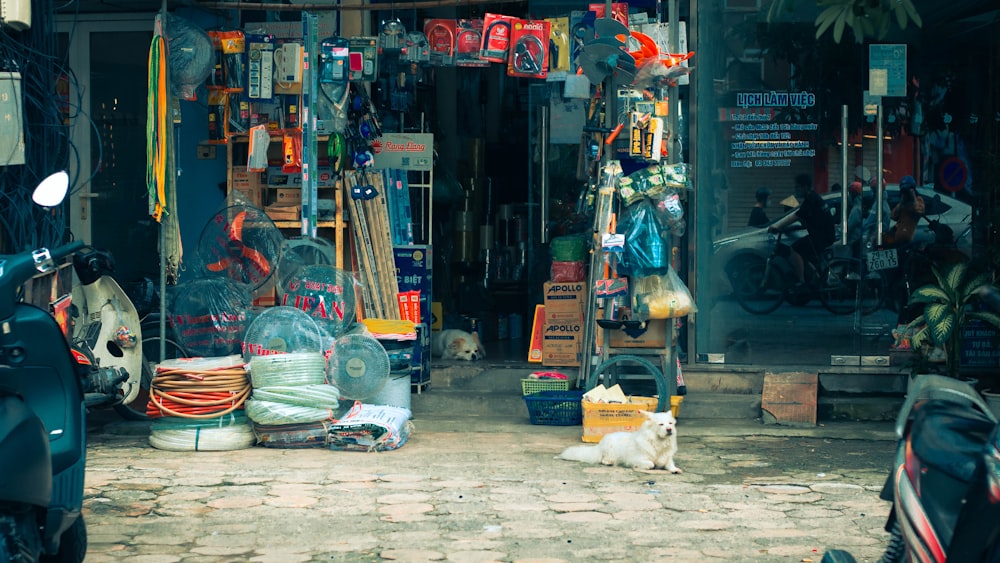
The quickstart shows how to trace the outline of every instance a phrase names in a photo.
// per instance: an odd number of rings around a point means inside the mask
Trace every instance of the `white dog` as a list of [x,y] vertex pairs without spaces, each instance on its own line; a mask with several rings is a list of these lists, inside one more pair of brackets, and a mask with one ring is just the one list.
[[609,465],[617,465],[639,469],[665,469],[675,474],[683,472],[675,464],[673,459],[677,449],[677,441],[675,428],[676,420],[670,412],[657,413],[639,410],[645,419],[639,429],[633,432],[616,432],[605,435],[597,445],[580,445],[567,447],[558,457],[566,460]]
[[458,329],[447,329],[432,333],[431,340],[431,349],[432,355],[443,359],[464,360],[468,361],[485,359],[486,355],[477,335]]

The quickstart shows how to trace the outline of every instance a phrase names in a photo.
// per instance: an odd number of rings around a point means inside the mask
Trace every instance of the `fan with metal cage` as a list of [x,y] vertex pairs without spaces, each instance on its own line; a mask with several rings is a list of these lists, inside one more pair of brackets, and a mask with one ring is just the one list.
[[272,220],[260,209],[251,205],[237,204],[222,209],[207,221],[200,235],[197,248],[198,256],[204,265],[204,273],[211,277],[225,277],[257,289],[264,285],[273,275],[280,255],[283,236]]
[[277,278],[278,286],[282,288],[286,287],[288,281],[294,278],[304,267],[318,265],[334,267],[336,260],[336,247],[326,239],[308,236],[297,236],[285,239],[282,244],[280,257],[277,270]]
[[376,397],[386,384],[390,374],[390,364],[387,352],[378,340],[367,334],[351,333],[337,338],[332,344],[327,365],[327,380],[340,390],[341,397],[366,402]]

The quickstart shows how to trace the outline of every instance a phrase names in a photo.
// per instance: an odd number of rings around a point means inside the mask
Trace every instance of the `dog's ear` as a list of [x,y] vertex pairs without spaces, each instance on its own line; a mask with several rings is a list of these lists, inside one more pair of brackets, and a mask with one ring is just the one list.
[[647,419],[652,419],[654,414],[655,413],[645,410],[639,409],[638,412],[642,416]]
[[485,359],[486,356],[484,347],[482,345],[479,339],[478,333],[472,333],[472,339],[476,346],[479,359]]
[[447,347],[449,350],[456,353],[461,351],[464,345],[464,339],[461,337],[456,337],[449,341]]

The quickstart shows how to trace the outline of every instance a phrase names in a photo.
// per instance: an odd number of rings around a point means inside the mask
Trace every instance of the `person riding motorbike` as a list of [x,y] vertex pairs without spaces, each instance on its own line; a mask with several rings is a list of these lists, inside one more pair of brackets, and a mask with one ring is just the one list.
[[883,244],[887,246],[899,246],[907,244],[913,240],[918,222],[925,212],[925,204],[923,198],[916,193],[916,184],[913,176],[904,176],[900,182],[900,202],[891,210],[890,217],[895,223],[891,229],[883,235]]
[[778,220],[768,228],[769,232],[774,233],[797,221],[805,228],[807,234],[794,242],[789,248],[791,261],[796,279],[796,287],[805,286],[805,260],[809,261],[818,268],[821,262],[821,253],[835,242],[836,237],[834,220],[825,201],[812,188],[812,180],[808,174],[800,174],[795,177],[795,197],[800,202],[798,208],[793,212]]
[[752,227],[766,227],[770,222],[765,210],[768,205],[768,201],[772,193],[770,189],[765,187],[757,188],[755,195],[756,202],[751,211],[748,221],[747,226]]

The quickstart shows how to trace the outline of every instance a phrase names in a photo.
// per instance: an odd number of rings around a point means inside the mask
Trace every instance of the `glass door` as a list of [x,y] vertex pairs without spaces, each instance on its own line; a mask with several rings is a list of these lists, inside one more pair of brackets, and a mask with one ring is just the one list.
[[110,250],[115,258],[120,282],[126,283],[146,277],[158,280],[158,226],[149,215],[146,187],[146,106],[148,54],[152,37],[153,15],[132,16],[106,15],[99,20],[79,18],[60,24],[60,44],[64,45],[75,80],[70,82],[69,103],[80,107],[70,109],[71,136],[78,157],[71,165],[71,172],[77,180],[71,198],[71,227],[74,235],[95,247]]

